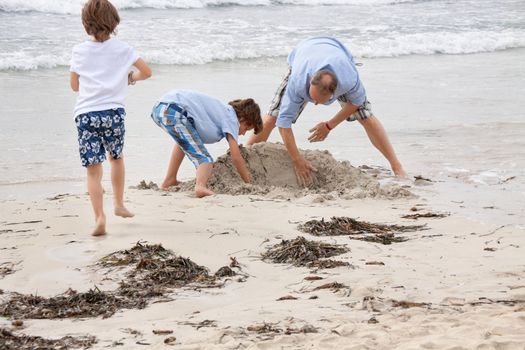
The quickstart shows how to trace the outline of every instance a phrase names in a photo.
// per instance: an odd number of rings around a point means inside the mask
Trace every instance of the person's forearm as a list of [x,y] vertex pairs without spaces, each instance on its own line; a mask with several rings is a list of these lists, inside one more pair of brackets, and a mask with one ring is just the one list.
[[145,72],[147,73],[144,73],[140,71],[134,71],[131,75],[132,82],[141,81],[141,80],[145,80],[151,77],[151,73]]
[[241,157],[232,157],[232,162],[235,167],[237,170],[242,180],[246,183],[252,182],[251,181],[251,176],[246,166],[246,164],[244,160],[241,155]]
[[356,106],[350,103],[346,103],[344,107],[333,117],[329,120],[327,122],[330,130],[334,128],[349,117],[358,110],[359,106]]
[[280,126],[279,131],[280,133],[286,148],[289,154],[289,155],[293,162],[297,162],[298,160],[302,159],[302,156],[299,151],[296,144],[292,129],[290,128],[281,128]]

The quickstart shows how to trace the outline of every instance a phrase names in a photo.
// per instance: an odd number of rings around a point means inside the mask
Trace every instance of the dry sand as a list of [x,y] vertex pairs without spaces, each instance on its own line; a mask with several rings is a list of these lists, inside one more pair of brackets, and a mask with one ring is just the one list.
[[[115,251],[131,248],[138,240],[158,244],[209,269],[210,274],[231,263],[237,276],[222,278],[219,288],[205,288],[198,283],[175,289],[165,295],[152,298],[143,309],[123,309],[107,318],[96,317],[77,319],[24,319],[22,327],[14,327],[10,318],[0,317],[0,327],[11,330],[17,335],[25,334],[53,339],[67,336],[95,335],[98,340],[93,349],[403,349],[525,349],[525,263],[523,254],[525,228],[517,226],[490,225],[457,216],[452,206],[447,217],[438,218],[402,219],[407,214],[434,212],[428,199],[405,195],[409,191],[400,184],[384,194],[377,178],[346,163],[335,162],[327,152],[309,151],[304,154],[318,169],[315,186],[307,190],[298,188],[290,164],[283,156],[282,145],[260,145],[243,151],[254,174],[255,186],[237,186],[236,177],[226,157],[219,159],[212,182],[213,189],[220,193],[246,193],[242,195],[220,194],[199,200],[186,191],[126,190],[128,205],[137,214],[132,220],[108,216],[109,235],[99,238],[88,236],[93,221],[87,194],[61,194],[42,200],[0,202],[0,276],[1,302],[9,301],[14,292],[49,297],[65,292],[69,287],[83,293],[96,286],[103,291],[115,291],[122,275],[118,267],[108,272],[95,266],[99,259]],[[400,234],[406,241],[389,245],[350,239],[348,235],[320,237],[299,231],[298,226],[312,219],[329,219],[334,216],[354,218],[373,223],[404,225],[426,224],[425,228]],[[300,236],[312,241],[346,246],[348,252],[332,257],[349,265],[330,269],[320,269],[273,263],[260,257],[270,247]],[[338,288],[319,288],[327,285]]]

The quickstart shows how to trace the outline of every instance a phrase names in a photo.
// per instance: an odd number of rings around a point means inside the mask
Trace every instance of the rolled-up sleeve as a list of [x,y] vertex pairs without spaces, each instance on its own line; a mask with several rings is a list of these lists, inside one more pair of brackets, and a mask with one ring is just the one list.
[[366,92],[364,86],[361,82],[359,78],[358,78],[356,83],[354,87],[350,90],[344,94],[345,100],[349,102],[353,104],[353,105],[360,106],[364,104],[366,100]]
[[72,51],[70,62],[70,72],[78,73],[77,72],[78,69],[77,64],[78,66],[77,59],[77,54],[75,48]]
[[279,114],[276,123],[277,127],[282,128],[290,128],[294,120],[295,120],[304,101],[301,97],[296,96],[292,93],[289,85],[286,90],[282,98],[281,103]]
[[128,46],[126,52],[127,61],[126,59],[127,66],[131,67],[140,57],[136,51],[135,50],[135,49],[130,46]]

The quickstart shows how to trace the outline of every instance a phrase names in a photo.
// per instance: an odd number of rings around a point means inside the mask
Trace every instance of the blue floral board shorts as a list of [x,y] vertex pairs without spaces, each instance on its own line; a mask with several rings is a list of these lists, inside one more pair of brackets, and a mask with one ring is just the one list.
[[185,109],[174,103],[169,103],[159,102],[152,109],[151,117],[156,124],[170,135],[179,146],[194,165],[196,167],[204,163],[213,163],[213,159],[206,148],[198,132],[195,127],[195,123],[192,117],[190,117]]
[[124,128],[125,110],[122,108],[90,112],[78,115],[75,118],[78,134],[79,150],[82,166],[86,167],[92,165],[104,162],[106,159],[106,152],[109,152],[112,158],[119,159],[122,155],[124,144],[125,126]]

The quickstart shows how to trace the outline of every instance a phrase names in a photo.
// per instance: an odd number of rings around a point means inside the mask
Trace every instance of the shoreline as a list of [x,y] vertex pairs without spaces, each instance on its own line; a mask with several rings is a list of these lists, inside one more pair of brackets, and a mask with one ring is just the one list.
[[[412,56],[366,59],[359,70],[373,104],[373,109],[385,127],[400,159],[411,176],[420,175],[440,183],[454,183],[454,189],[444,187],[440,190],[453,194],[459,190],[466,197],[473,191],[488,192],[486,206],[496,205],[492,187],[504,184],[516,205],[525,205],[525,197],[518,194],[525,191],[523,186],[525,146],[519,137],[525,129],[522,119],[523,112],[516,103],[524,76],[519,66],[508,66],[525,55],[525,48],[494,53],[461,55]],[[28,199],[35,193],[52,196],[57,193],[83,193],[85,174],[78,160],[75,131],[71,113],[75,96],[67,87],[66,68],[28,72],[1,72],[2,81],[10,81],[9,86],[0,85],[1,118],[7,134],[3,135],[1,145],[5,150],[0,169],[0,177],[6,184],[10,179],[29,184],[19,185],[0,184],[0,197],[14,199],[21,197]],[[164,174],[173,142],[149,120],[149,111],[157,97],[172,88],[189,88],[206,92],[224,100],[245,96],[238,91],[248,91],[264,112],[285,69],[284,59],[262,60],[229,61],[195,66],[154,66],[156,72],[152,80],[134,86],[130,91],[126,106],[128,113],[125,151],[127,171],[127,186],[133,186],[142,180],[159,182]],[[352,164],[388,168],[386,161],[371,145],[361,127],[355,123],[345,124],[335,130],[324,143],[313,144],[307,143],[308,129],[319,120],[333,114],[337,106],[308,106],[294,129],[299,147],[303,149],[328,149],[337,160],[349,160]],[[215,159],[226,152],[226,144],[222,142],[208,147]],[[186,160],[181,167],[181,180],[193,178],[194,170]],[[28,93],[28,98],[35,101],[34,105],[28,105],[17,97]],[[48,180],[65,175],[72,180],[62,183]],[[504,95],[496,93],[510,86],[516,87]],[[276,132],[269,141],[281,141]],[[54,106],[46,112],[37,106]],[[487,77],[484,73],[490,66],[493,73]],[[32,123],[36,121],[43,129],[35,129]]]

